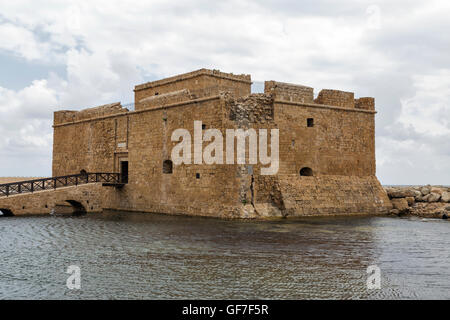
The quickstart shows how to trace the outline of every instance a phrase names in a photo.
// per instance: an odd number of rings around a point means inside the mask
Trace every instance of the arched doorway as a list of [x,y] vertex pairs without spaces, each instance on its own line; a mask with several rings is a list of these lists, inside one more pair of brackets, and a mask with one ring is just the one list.
[[300,170],[300,176],[313,176],[313,171],[312,169],[308,167],[305,167]]
[[87,213],[87,212],[85,208],[79,201],[73,200],[67,200],[60,202],[56,203],[52,211],[52,214],[59,216],[83,215]]
[[82,215],[87,213],[86,209],[85,208],[80,202],[73,200],[67,200],[65,201],[71,205],[73,210],[72,214],[75,215]]
[[6,209],[0,208],[0,217],[9,217],[14,216],[13,212],[9,209]]

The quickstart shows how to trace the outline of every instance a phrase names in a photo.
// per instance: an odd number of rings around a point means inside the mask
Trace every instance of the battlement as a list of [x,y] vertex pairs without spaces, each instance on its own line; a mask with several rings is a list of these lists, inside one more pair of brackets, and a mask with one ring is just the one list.
[[318,97],[313,101],[318,104],[336,106],[346,108],[354,108],[355,104],[354,93],[352,92],[339,91],[339,90],[324,89],[319,92]]
[[314,89],[306,86],[273,81],[265,81],[264,93],[268,94],[272,94],[275,99],[294,102],[307,103],[313,103],[314,97]]
[[358,99],[355,99],[355,108],[360,109],[374,111],[375,109],[375,99],[371,97],[362,97]]
[[231,73],[225,73],[218,70],[202,69],[195,71],[163,79],[135,86],[135,106],[136,110],[141,110],[148,107],[148,101],[164,101],[159,99],[151,100],[147,100],[147,104],[142,104],[145,99],[153,96],[166,95],[175,92],[179,92],[183,90],[188,90],[189,94],[192,99],[217,95],[221,92],[229,92],[237,97],[247,95],[251,93],[251,76],[243,74],[239,75],[235,75]]
[[[238,99],[251,96],[251,76],[246,74],[236,75],[232,73],[225,73],[218,70],[201,69],[195,71],[143,84],[135,86],[135,111],[157,109],[169,105],[193,101],[197,99],[212,97],[216,97],[225,92],[234,99]],[[274,81],[265,81],[264,95],[270,95],[273,101],[280,101],[289,103],[309,105],[311,108],[315,104],[321,107],[325,106],[349,109],[362,112],[375,112],[375,99],[370,97],[364,97],[354,100],[354,93],[337,90],[327,89],[322,89],[314,100],[314,89],[307,86]],[[77,111],[65,110],[54,112],[54,125],[57,125],[123,114],[130,111],[123,107],[119,102]]]
[[79,111],[63,110],[54,112],[54,125],[79,121],[88,119],[92,119],[107,116],[125,113],[130,111],[127,109],[122,107],[120,102],[103,105],[96,107],[86,109]]

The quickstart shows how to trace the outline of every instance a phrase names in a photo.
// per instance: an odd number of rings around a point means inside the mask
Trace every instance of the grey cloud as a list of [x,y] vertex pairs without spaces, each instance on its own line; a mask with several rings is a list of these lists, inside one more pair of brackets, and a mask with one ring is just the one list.
[[[12,171],[16,175],[35,167],[27,159],[36,153],[41,165],[49,166],[51,151],[51,125],[52,111],[56,109],[78,109],[115,101],[130,102],[133,98],[132,88],[135,84],[204,67],[217,68],[227,72],[252,74],[256,91],[262,91],[262,80],[275,80],[305,84],[315,88],[316,94],[322,87],[355,91],[356,96],[375,96],[378,113],[376,119],[378,173],[383,183],[437,183],[448,179],[450,146],[448,136],[418,129],[415,122],[405,123],[400,122],[406,107],[416,120],[422,116],[427,120],[425,113],[414,115],[412,105],[401,104],[406,99],[413,99],[413,103],[427,107],[438,104],[429,120],[449,128],[448,101],[437,92],[427,95],[422,92],[433,87],[445,73],[441,75],[437,71],[450,68],[450,41],[445,31],[450,29],[446,5],[437,2],[427,3],[420,1],[334,1],[330,0],[308,1],[281,0],[241,1],[213,1],[202,0],[177,2],[157,1],[136,3],[132,5],[99,0],[75,5],[81,14],[80,30],[71,29],[66,22],[67,14],[65,6],[53,2],[44,10],[31,1],[27,7],[13,3],[1,9],[0,23],[14,23],[34,32],[34,39],[50,51],[48,57],[40,53],[40,60],[32,63],[47,63],[52,74],[48,76],[42,73],[32,76],[25,66],[18,66],[16,74],[24,74],[22,87],[14,87],[11,95],[18,107],[7,115],[8,119],[0,119],[0,133],[10,136],[0,141],[9,155],[0,160],[0,176]],[[47,79],[47,84],[39,92],[54,92],[37,98],[33,101],[20,95],[21,88],[28,87],[35,79]],[[366,29],[367,7],[377,5],[381,11],[380,29],[374,30]],[[435,76],[432,82],[420,86],[420,76],[429,74]],[[64,72],[57,71],[55,65],[64,66]],[[20,128],[29,125],[28,131],[20,133]],[[441,6],[442,10],[431,10],[434,6]],[[43,135],[45,140],[35,140]]]

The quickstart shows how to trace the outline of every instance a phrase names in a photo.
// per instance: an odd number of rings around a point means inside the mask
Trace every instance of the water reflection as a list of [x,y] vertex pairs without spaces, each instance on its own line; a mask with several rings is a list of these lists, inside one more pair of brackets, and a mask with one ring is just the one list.
[[[345,218],[311,218],[262,222],[248,221],[228,221],[212,219],[131,213],[114,213],[77,217],[13,217],[0,219],[0,266],[2,273],[0,280],[0,298],[39,298],[140,299],[218,298],[231,299],[297,299],[438,298],[450,298],[450,275],[449,222],[437,220],[427,222],[411,219],[349,217]],[[66,289],[67,266],[75,264],[81,266],[82,288],[79,292]],[[368,290],[366,286],[366,267],[375,264],[382,270],[382,290]]]

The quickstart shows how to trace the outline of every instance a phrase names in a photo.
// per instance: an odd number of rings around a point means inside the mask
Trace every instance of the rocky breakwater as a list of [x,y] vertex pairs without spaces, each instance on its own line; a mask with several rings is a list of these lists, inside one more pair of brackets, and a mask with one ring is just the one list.
[[389,213],[401,216],[407,214],[423,217],[448,219],[450,216],[450,187],[434,186],[426,185],[428,186],[402,187],[384,187],[394,208]]

